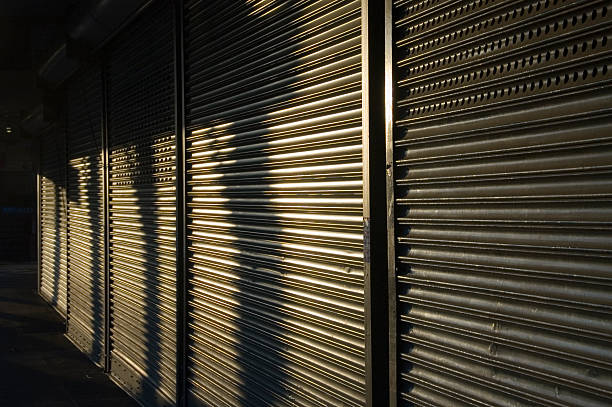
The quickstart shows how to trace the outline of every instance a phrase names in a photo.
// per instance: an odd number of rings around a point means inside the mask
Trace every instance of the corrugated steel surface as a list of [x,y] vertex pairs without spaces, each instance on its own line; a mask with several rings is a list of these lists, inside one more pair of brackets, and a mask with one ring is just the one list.
[[65,168],[66,170],[65,138],[64,129],[60,126],[54,126],[41,136],[40,167],[41,180],[40,195],[41,212],[40,216],[41,238],[41,250],[40,295],[57,309],[60,314],[66,316],[67,300],[67,256],[66,252],[67,242]]
[[144,405],[175,405],[176,341],[175,172],[173,36],[173,10],[170,2],[160,1],[153,4],[113,42],[110,48],[108,70],[108,116],[110,181],[109,186],[110,256],[111,376]]
[[185,8],[185,62],[188,192],[188,393],[191,405],[223,406],[288,405],[363,405],[365,400],[364,357],[364,294],[362,217],[360,1],[305,1],[283,2],[190,1]]
[[399,385],[399,404],[435,406],[608,406],[612,404],[612,236],[610,226],[612,215],[612,91],[610,85],[612,19],[609,1],[397,1],[393,2],[395,95],[395,188]]
[[100,69],[95,66],[81,73],[70,82],[67,91],[67,106],[68,202],[68,303],[67,329],[68,335],[78,347],[99,365],[103,363],[104,353],[105,318],[104,313],[105,290],[104,261],[105,254],[103,221],[104,221],[102,142],[102,79]]

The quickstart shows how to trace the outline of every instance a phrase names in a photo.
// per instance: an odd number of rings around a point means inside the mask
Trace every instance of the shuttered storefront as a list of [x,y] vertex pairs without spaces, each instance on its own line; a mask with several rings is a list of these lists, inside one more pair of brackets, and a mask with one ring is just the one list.
[[67,170],[68,192],[68,272],[70,277],[68,284],[68,307],[67,332],[72,341],[97,364],[102,364],[104,355],[105,319],[104,228],[104,224],[102,128],[102,76],[99,68],[90,68],[75,77],[67,87],[67,142],[68,164]]
[[609,1],[397,1],[393,2],[395,98],[394,114],[395,236],[398,330],[398,396],[400,405],[445,406],[609,406],[612,399],[612,236],[610,226],[612,215],[612,92],[610,77],[612,19]]
[[187,162],[188,304],[188,395],[192,406],[321,405],[364,405],[364,293],[362,221],[360,1],[311,1],[277,2],[191,1],[186,4],[185,17]]
[[111,376],[144,405],[174,405],[176,380],[176,321],[175,190],[174,83],[173,57],[174,53],[174,18],[171,2],[159,1],[152,4],[110,45],[107,77],[108,81],[109,180],[111,353]]
[[67,242],[65,168],[66,162],[64,129],[60,126],[56,125],[47,130],[41,137],[40,154],[40,229],[40,264],[40,272],[39,291],[43,298],[56,308],[59,313],[65,316],[67,305],[67,263],[66,246]]

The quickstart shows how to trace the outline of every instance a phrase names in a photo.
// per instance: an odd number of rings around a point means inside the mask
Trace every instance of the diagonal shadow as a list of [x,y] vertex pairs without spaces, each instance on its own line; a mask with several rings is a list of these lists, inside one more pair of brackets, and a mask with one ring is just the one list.
[[[358,297],[363,281],[361,257],[361,197],[360,172],[360,82],[338,66],[338,73],[327,78],[339,82],[332,92],[321,87],[321,70],[333,65],[333,57],[352,56],[341,48],[349,38],[338,29],[335,49],[318,36],[331,28],[326,23],[347,24],[358,14],[324,2],[219,2],[200,3],[192,15],[204,14],[202,28],[185,41],[187,49],[193,40],[193,52],[186,64],[188,88],[188,118],[189,224],[189,249],[190,377],[191,392],[203,405],[265,406],[270,405],[297,405],[307,402],[324,405],[359,405],[363,399],[360,354],[345,351],[362,340],[343,337],[346,331],[362,323],[360,311],[343,309],[342,294],[332,292],[341,274],[350,288],[340,288]],[[327,165],[328,153],[347,157],[336,167]],[[349,202],[347,212],[358,216],[342,216],[333,201]],[[353,364],[356,373],[345,378],[341,363]],[[324,369],[335,369],[336,378]],[[344,230],[343,222],[355,222]],[[319,290],[328,290],[324,299]],[[328,55],[315,54],[323,49]]]
[[176,349],[176,226],[174,108],[173,44],[172,19],[167,16],[172,10],[168,2],[159,1],[153,3],[120,37],[111,52],[108,78],[109,94],[109,131],[111,175],[110,180],[111,254],[111,333],[114,370],[117,374],[115,358],[119,357],[135,374],[133,383],[128,384],[129,389],[143,404],[166,405],[175,401]]
[[[43,284],[46,279],[52,279],[48,300],[57,310],[61,307],[60,297],[62,270],[61,271],[62,240],[61,236],[62,228],[61,218],[65,216],[63,212],[65,186],[63,177],[62,164],[65,156],[62,152],[61,128],[54,126],[43,137],[42,155],[44,160],[41,164],[45,186],[43,194],[48,198],[50,188],[52,192],[52,208],[49,208],[49,200],[45,199],[43,218],[47,226],[51,226],[52,234],[43,231],[46,242],[43,241],[43,259],[48,260],[43,265]],[[52,210],[52,226],[49,224],[48,211]],[[49,250],[48,245],[53,245]]]
[[68,162],[69,232],[69,294],[71,300],[68,325],[69,333],[75,322],[79,325],[80,335],[85,335],[89,344],[85,344],[87,354],[97,363],[101,363],[104,347],[104,267],[102,259],[104,255],[103,238],[102,185],[103,181],[102,156],[102,139],[100,122],[102,89],[101,76],[98,69],[90,68],[77,78],[68,93],[68,144],[69,158]]

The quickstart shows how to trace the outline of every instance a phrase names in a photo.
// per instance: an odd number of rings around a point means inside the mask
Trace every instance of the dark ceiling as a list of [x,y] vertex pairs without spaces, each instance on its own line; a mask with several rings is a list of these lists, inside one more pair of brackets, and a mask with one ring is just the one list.
[[[41,102],[41,93],[37,86],[37,72],[40,67],[66,38],[66,23],[69,17],[86,2],[74,0],[0,0],[0,88],[0,137],[19,137],[18,125],[22,117]],[[12,129],[7,135],[7,128]]]

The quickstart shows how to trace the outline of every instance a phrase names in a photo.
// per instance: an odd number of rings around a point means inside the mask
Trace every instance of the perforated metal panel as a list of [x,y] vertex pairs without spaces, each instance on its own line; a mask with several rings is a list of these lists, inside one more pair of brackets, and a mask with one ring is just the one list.
[[612,236],[610,226],[612,218],[612,94],[610,77],[612,19],[609,1],[395,1],[393,6],[395,95],[394,164],[395,205],[399,404],[431,406],[608,406],[612,404]]
[[188,393],[190,405],[224,406],[287,405],[363,405],[365,401],[364,356],[364,295],[362,209],[360,1],[239,2],[235,1],[190,1],[185,8],[185,18],[188,202]]
[[97,364],[102,364],[104,356],[105,318],[104,231],[103,166],[102,135],[102,79],[99,67],[92,67],[72,79],[67,89],[67,109],[68,197],[68,270],[69,274],[67,332],[72,341]]
[[109,187],[110,247],[111,376],[144,405],[174,405],[176,381],[176,342],[175,171],[173,37],[173,10],[170,2],[160,1],[152,5],[110,45],[108,70],[108,116],[110,181]]
[[41,232],[39,292],[43,298],[56,308],[59,313],[65,316],[67,307],[67,262],[66,247],[67,243],[65,170],[66,162],[64,129],[60,126],[53,126],[42,135],[41,140],[40,163],[40,224]]

